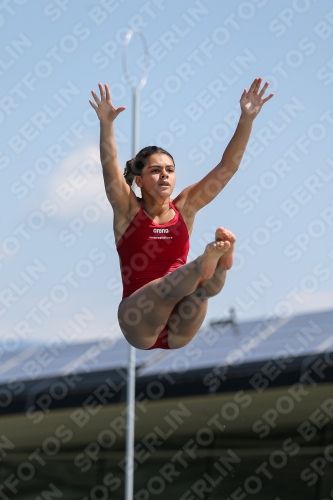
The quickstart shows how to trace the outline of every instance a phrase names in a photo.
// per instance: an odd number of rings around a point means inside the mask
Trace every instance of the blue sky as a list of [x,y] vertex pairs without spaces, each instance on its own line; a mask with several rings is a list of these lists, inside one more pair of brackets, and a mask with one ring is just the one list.
[[[116,313],[121,294],[119,264],[112,233],[112,210],[105,198],[98,152],[99,124],[87,100],[98,82],[109,83],[115,106],[125,105],[128,109],[115,121],[120,166],[131,157],[132,96],[122,73],[122,43],[127,30],[137,27],[143,31],[149,47],[150,67],[147,84],[141,92],[140,148],[153,143],[171,151],[176,163],[177,181],[175,194],[202,177],[218,163],[237,123],[240,96],[257,76],[267,79],[275,96],[264,107],[255,121],[250,143],[239,171],[219,196],[198,214],[191,241],[191,258],[199,255],[220,224],[233,231],[238,238],[235,265],[221,294],[211,300],[206,322],[228,316],[229,307],[234,307],[239,320],[272,315],[289,315],[331,308],[333,303],[333,254],[332,237],[333,215],[333,152],[332,147],[333,113],[332,89],[333,83],[333,12],[330,0],[304,0],[215,2],[206,0],[171,2],[157,0],[135,2],[110,0],[72,2],[64,0],[36,3],[11,0],[1,6],[0,21],[3,42],[0,52],[0,125],[1,129],[0,168],[2,192],[0,268],[1,275],[0,308],[2,341],[13,347],[17,339],[45,342],[60,334],[74,342],[119,334]],[[131,42],[128,53],[128,65],[133,75],[140,79],[142,72],[142,46],[137,34]]]

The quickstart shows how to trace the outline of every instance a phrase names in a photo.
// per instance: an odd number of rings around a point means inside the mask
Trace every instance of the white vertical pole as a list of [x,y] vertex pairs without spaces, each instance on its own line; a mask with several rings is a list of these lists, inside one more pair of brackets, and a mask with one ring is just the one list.
[[[135,433],[135,388],[136,376],[135,372],[136,364],[136,357],[135,348],[129,344],[127,381],[127,414],[126,437],[126,471],[125,494],[125,500],[133,500],[134,486],[134,455]],[[139,134],[139,92],[137,89],[133,89],[133,118],[132,141],[132,157],[134,158],[138,150]]]
[[127,394],[126,437],[126,467],[125,496],[125,500],[133,500],[134,486],[134,457],[135,427],[135,369],[136,362],[135,349],[131,344],[129,348],[128,364],[127,379]]
[[[123,65],[124,75],[130,88],[132,89],[133,97],[133,111],[132,134],[132,157],[134,158],[138,152],[139,138],[139,103],[140,89],[146,84],[148,69],[148,50],[146,41],[141,31],[137,30],[132,30],[127,33],[125,40],[123,56]],[[125,481],[125,500],[133,500],[134,488],[134,455],[135,433],[135,388],[136,376],[135,372],[136,362],[136,357],[135,348],[129,344],[127,379],[127,396],[126,401],[127,405],[126,424],[126,458]],[[139,34],[143,43],[145,54],[145,72],[138,86],[134,86],[128,74],[126,63],[126,49],[132,37],[135,32]]]

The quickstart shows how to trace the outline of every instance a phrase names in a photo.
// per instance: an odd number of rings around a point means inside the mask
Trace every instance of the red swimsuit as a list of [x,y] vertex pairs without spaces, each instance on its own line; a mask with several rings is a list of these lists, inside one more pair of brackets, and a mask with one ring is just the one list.
[[[123,298],[128,297],[144,285],[173,271],[186,263],[189,247],[189,235],[183,217],[170,201],[170,206],[175,212],[173,219],[164,224],[156,224],[144,211],[142,207],[125,231],[117,245],[117,250],[120,258],[123,287]],[[150,349],[156,348],[169,349],[167,342],[167,326],[159,335],[157,342]]]

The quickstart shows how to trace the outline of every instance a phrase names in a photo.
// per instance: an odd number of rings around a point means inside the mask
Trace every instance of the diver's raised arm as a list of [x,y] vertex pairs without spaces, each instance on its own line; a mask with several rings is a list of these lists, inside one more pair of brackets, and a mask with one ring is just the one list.
[[216,197],[229,181],[238,169],[245,151],[252,129],[253,121],[260,111],[264,103],[265,103],[273,97],[272,93],[264,98],[264,94],[268,87],[267,81],[260,91],[262,79],[257,77],[253,82],[249,90],[245,89],[240,100],[241,113],[239,121],[234,134],[228,144],[218,165],[206,175],[203,179],[183,191],[186,193],[186,205],[192,212],[196,212],[212,201]]
[[91,100],[89,102],[94,109],[100,121],[100,154],[103,172],[105,187],[107,196],[113,208],[116,208],[126,212],[129,208],[129,199],[131,190],[124,177],[123,173],[119,167],[117,153],[117,149],[114,134],[114,121],[121,112],[125,110],[124,106],[116,108],[112,105],[109,86],[107,85],[98,84],[100,93],[100,97],[98,97],[95,91],[92,91],[92,95],[95,102]]

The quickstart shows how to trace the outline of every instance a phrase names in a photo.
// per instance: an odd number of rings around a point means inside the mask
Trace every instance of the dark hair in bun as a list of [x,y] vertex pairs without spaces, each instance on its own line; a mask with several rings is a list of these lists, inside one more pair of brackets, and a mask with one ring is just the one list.
[[172,155],[163,149],[159,147],[155,146],[147,146],[137,153],[137,155],[132,159],[126,162],[126,166],[124,170],[124,175],[126,182],[129,186],[132,186],[133,181],[136,175],[141,175],[143,169],[147,163],[147,159],[154,154],[165,154],[169,156],[172,160],[174,164],[174,161]]

